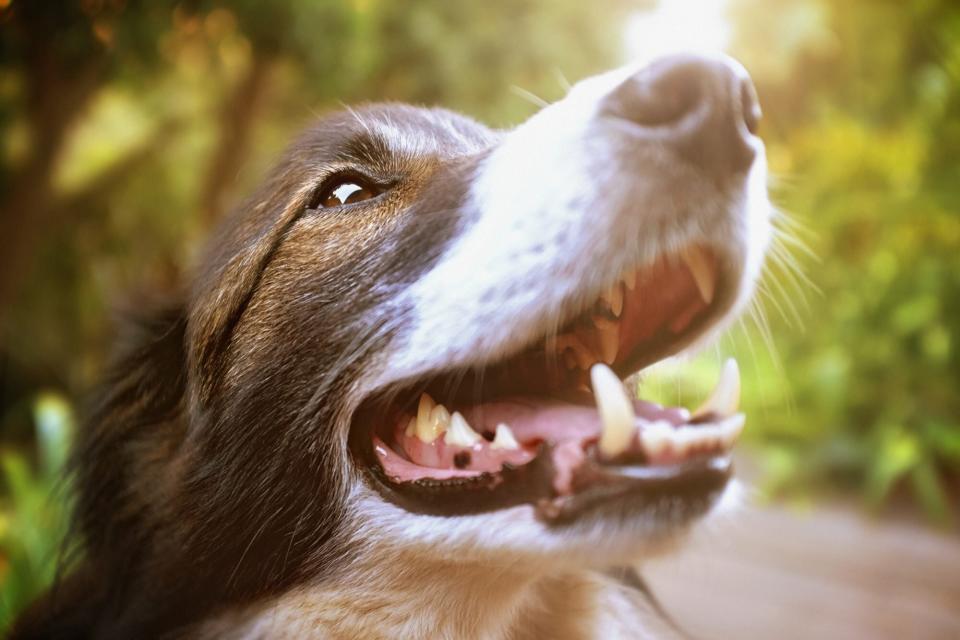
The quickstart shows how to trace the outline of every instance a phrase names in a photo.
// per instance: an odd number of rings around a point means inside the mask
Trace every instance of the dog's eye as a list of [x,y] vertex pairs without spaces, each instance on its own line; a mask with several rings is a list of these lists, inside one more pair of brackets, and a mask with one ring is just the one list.
[[344,176],[333,180],[322,188],[314,199],[309,208],[313,209],[320,208],[329,208],[358,203],[375,197],[383,193],[383,188],[362,179],[352,176],[348,177]]

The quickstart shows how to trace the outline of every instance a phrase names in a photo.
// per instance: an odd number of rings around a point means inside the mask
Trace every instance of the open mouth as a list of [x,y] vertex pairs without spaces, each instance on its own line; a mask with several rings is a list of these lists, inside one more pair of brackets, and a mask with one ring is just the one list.
[[567,523],[599,508],[643,509],[677,498],[706,509],[725,486],[731,474],[730,450],[743,428],[745,418],[738,410],[740,383],[735,360],[725,362],[716,388],[699,408],[667,407],[635,398],[622,379],[687,347],[733,304],[734,293],[713,250],[696,244],[622,274],[593,304],[555,332],[551,331],[508,359],[465,370],[444,371],[365,403],[355,420],[351,443],[383,494],[410,511],[442,515],[461,515],[532,503],[540,520],[552,524]]

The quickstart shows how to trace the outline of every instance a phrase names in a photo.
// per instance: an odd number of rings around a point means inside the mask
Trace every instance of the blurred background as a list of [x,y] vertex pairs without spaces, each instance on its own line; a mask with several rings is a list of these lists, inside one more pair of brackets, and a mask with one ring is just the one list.
[[762,100],[774,201],[785,214],[757,305],[719,346],[682,365],[666,362],[644,384],[643,395],[671,402],[697,402],[714,382],[722,355],[736,354],[742,367],[748,424],[741,468],[752,487],[753,509],[714,541],[696,542],[685,557],[650,569],[668,608],[701,637],[960,637],[960,229],[960,5],[953,0],[488,0],[477,2],[370,0],[174,1],[164,0],[0,0],[0,627],[53,577],[69,497],[58,478],[86,391],[95,382],[114,334],[109,316],[125,292],[170,286],[185,272],[210,226],[255,184],[294,133],[323,111],[366,100],[397,100],[450,107],[499,127],[518,124],[583,76],[673,49],[723,49],[740,59],[752,74]]

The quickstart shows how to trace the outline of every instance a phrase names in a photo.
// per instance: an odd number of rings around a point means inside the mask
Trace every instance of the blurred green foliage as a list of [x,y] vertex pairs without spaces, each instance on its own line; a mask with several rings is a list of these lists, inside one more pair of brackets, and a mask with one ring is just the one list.
[[[723,351],[742,354],[749,438],[761,448],[767,492],[809,493],[813,488],[857,490],[871,507],[914,502],[932,521],[945,525],[956,521],[960,484],[960,6],[947,2],[883,2],[859,0],[829,3],[748,1],[735,4],[742,32],[733,50],[752,72],[763,100],[775,203],[786,213],[758,300],[763,307]],[[717,370],[716,358],[708,356],[676,374],[689,402]]]
[[[525,91],[551,101],[563,95],[565,84],[624,61],[623,25],[656,1],[491,0],[484,3],[280,0],[271,1],[0,0],[0,238],[0,418],[4,482],[0,507],[0,625],[51,577],[63,526],[63,496],[54,492],[74,406],[94,381],[112,339],[108,308],[117,293],[176,282],[212,222],[254,183],[290,137],[320,111],[369,99],[438,104],[469,113],[497,127],[518,123],[536,110]],[[741,357],[749,440],[759,452],[763,487],[772,495],[816,495],[823,489],[856,492],[871,506],[915,505],[935,523],[953,522],[960,489],[960,6],[950,0],[729,0],[732,51],[753,74],[766,112],[763,128],[780,216],[778,240],[755,308],[718,348],[680,367],[668,362],[644,382],[643,396],[694,404],[712,383],[722,353]]]
[[36,461],[21,451],[0,448],[0,475],[3,481],[4,492],[0,501],[0,629],[4,628],[12,615],[30,602],[33,597],[54,579],[58,566],[62,542],[67,529],[67,497],[64,491],[63,475],[74,421],[70,404],[63,396],[50,392],[41,392],[33,404],[33,415],[36,426]]

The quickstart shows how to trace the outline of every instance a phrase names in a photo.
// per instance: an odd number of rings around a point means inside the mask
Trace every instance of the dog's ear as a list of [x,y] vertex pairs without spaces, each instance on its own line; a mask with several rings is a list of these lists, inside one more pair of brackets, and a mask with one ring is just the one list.
[[8,640],[84,640],[94,637],[98,618],[103,609],[102,584],[93,578],[87,566],[58,582],[45,594],[30,605],[18,618],[9,631]]
[[161,299],[139,300],[123,309],[114,353],[106,375],[76,436],[67,478],[74,492],[74,514],[64,557],[79,555],[78,563],[64,562],[68,576],[57,580],[48,593],[31,606],[14,627],[14,638],[89,638],[107,611],[115,615],[126,607],[126,592],[143,568],[138,566],[156,525],[161,493],[174,455],[185,433],[186,360],[185,351],[186,312],[180,295],[168,295]]
[[103,382],[82,428],[77,435],[71,472],[76,491],[75,527],[83,539],[88,555],[106,560],[117,559],[121,565],[109,567],[111,575],[128,569],[140,538],[152,527],[151,514],[155,509],[173,453],[179,446],[185,434],[187,376],[185,339],[186,333],[186,310],[182,294],[169,294],[130,304],[122,311],[115,351]]

